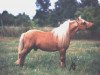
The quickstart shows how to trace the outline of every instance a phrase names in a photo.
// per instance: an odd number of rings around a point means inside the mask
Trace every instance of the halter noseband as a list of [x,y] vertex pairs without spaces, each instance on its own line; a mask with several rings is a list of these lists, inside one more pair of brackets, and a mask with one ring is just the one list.
[[[76,19],[75,21],[77,22],[78,26],[79,29],[79,25],[80,25]],[[88,28],[86,24],[83,25],[87,28]]]

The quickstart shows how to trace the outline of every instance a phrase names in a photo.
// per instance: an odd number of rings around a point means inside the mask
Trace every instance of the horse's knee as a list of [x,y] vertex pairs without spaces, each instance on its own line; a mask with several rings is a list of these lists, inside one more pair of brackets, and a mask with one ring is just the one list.
[[65,64],[66,58],[65,51],[60,51],[60,63],[61,67],[65,67],[67,65]]
[[66,67],[65,58],[62,58],[60,63],[61,67]]
[[61,62],[65,62],[65,57],[60,57]]

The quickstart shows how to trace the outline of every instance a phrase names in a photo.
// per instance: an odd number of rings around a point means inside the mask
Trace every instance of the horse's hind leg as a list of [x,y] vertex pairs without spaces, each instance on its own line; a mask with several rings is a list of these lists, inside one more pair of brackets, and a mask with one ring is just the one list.
[[15,61],[16,65],[18,65],[20,64],[20,55],[21,51],[18,50],[18,58],[16,62]]
[[19,55],[19,65],[22,66],[24,65],[25,58],[26,56],[30,51],[30,49],[23,49],[21,53]]

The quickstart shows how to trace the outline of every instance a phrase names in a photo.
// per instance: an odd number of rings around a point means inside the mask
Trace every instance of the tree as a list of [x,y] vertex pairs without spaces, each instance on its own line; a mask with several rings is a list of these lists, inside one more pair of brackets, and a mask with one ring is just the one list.
[[59,0],[57,4],[56,5],[56,12],[59,12],[57,13],[63,17],[61,18],[67,18],[65,19],[70,18],[74,18],[74,13],[76,12],[78,3],[77,4],[77,0]]
[[38,23],[42,26],[43,25],[47,25],[48,24],[53,26],[57,26],[59,23],[64,21],[65,19],[74,18],[74,15],[77,9],[78,4],[77,0],[59,0],[56,2],[55,9],[54,10],[50,10],[49,8],[50,4],[50,0],[37,0],[36,4],[37,6],[37,11],[36,15],[33,20],[37,19]]
[[93,30],[97,30],[100,34],[100,6],[98,7],[97,7],[93,10],[95,11],[94,14],[94,23],[95,25],[93,29],[91,30],[95,29]]
[[8,20],[8,12],[7,11],[3,11],[3,13],[1,15],[2,21],[4,25],[7,24]]
[[75,14],[75,16],[79,17],[77,16],[81,15],[82,17],[83,18],[87,20],[93,21],[94,17],[94,14],[95,10],[94,9],[96,8],[90,7],[86,7],[82,8],[79,8]]
[[65,20],[70,18],[74,18],[74,15],[77,9],[78,5],[78,4],[77,0],[58,0],[55,5],[55,9],[52,11],[51,16],[51,21],[52,21],[54,25],[52,26],[57,26],[57,25]]
[[18,25],[29,26],[31,24],[29,16],[24,13],[23,14],[19,13],[16,17],[15,20],[15,24]]
[[99,3],[98,0],[81,0],[81,6],[84,7],[98,7]]
[[36,12],[37,10],[37,12],[33,20],[36,19],[38,19],[38,24],[39,22],[40,26],[46,25],[47,23],[47,21],[46,21],[48,17],[49,12],[50,0],[37,0],[36,4],[37,8]]
[[29,16],[24,13],[22,14],[20,14],[16,16],[13,15],[8,13],[8,11],[3,11],[2,15],[1,13],[0,16],[0,25],[7,26],[13,26],[11,25],[16,26],[14,25],[18,26],[22,25],[25,26],[29,26],[31,24],[31,20],[30,20]]
[[2,26],[2,17],[0,12],[0,26]]

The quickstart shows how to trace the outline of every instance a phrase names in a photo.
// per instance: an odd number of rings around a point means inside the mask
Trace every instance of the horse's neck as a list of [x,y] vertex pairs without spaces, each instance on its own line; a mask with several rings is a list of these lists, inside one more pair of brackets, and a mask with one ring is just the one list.
[[73,22],[71,22],[69,28],[70,26],[69,30],[70,28],[69,33],[70,31],[70,38],[72,38],[78,30],[77,23]]

